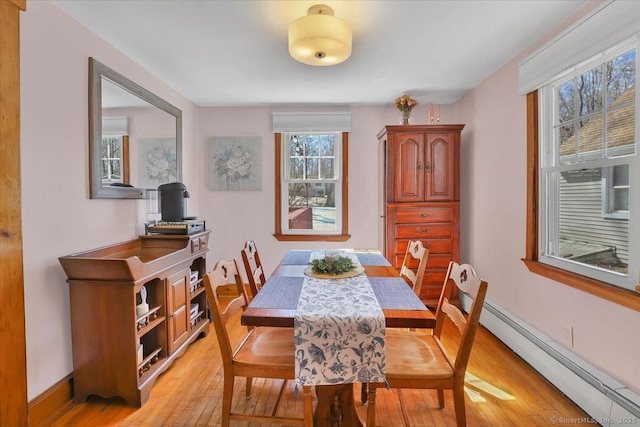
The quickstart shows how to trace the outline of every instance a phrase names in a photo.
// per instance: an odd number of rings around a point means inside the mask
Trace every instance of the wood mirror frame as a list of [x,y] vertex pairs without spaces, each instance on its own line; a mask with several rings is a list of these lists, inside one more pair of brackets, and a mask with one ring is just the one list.
[[181,181],[182,177],[182,114],[181,110],[91,57],[89,61],[89,160],[90,198],[129,199],[146,198],[146,189],[127,186],[116,186],[102,185],[102,164],[101,147],[102,141],[102,82],[104,78],[144,101],[174,117],[176,121],[176,181]]

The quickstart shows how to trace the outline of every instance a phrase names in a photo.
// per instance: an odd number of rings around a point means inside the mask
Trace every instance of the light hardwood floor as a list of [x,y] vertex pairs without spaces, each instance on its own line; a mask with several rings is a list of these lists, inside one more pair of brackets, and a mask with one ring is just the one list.
[[[54,426],[219,426],[223,375],[217,341],[213,332],[209,336],[198,340],[157,381],[146,404],[138,409],[126,407],[120,399],[104,399],[91,397],[87,403],[74,405],[55,422]],[[481,327],[477,334],[467,373],[467,393],[466,397],[467,421],[468,426],[550,426],[554,419],[573,419],[572,425],[588,425],[589,416],[485,329]],[[412,426],[455,426],[451,392],[445,391],[445,410],[438,410],[436,391],[404,390],[403,395],[410,409]],[[236,382],[234,403],[248,411],[271,412],[281,381],[255,379],[253,398],[244,400],[244,380]],[[377,400],[377,425],[382,426],[402,426],[402,419],[395,391],[379,390]],[[289,381],[279,413],[302,414],[302,397],[293,383]],[[243,331],[238,318],[234,320],[233,333],[239,340]],[[237,425],[260,425],[256,423],[237,423]],[[366,409],[362,407],[363,418]]]

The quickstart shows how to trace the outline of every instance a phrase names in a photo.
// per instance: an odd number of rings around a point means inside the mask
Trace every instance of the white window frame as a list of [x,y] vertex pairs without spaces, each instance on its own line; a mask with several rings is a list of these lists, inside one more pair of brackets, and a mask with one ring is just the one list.
[[[629,251],[628,274],[623,274],[551,255],[559,251],[554,246],[558,241],[558,220],[554,215],[558,212],[558,196],[555,192],[556,184],[553,180],[554,172],[562,172],[576,169],[576,163],[566,164],[559,161],[554,135],[555,111],[555,86],[566,81],[571,77],[578,75],[612,59],[632,49],[636,49],[636,87],[638,83],[638,58],[640,54],[638,39],[634,38],[601,53],[590,59],[565,70],[539,89],[539,165],[539,206],[538,217],[539,231],[538,235],[539,261],[546,264],[623,288],[633,290],[640,279],[640,238],[639,221],[633,214],[629,215],[629,230],[628,239]],[[604,147],[605,155],[597,159],[583,159],[579,164],[581,168],[609,168],[622,164],[629,164],[629,183],[640,183],[638,140],[640,124],[640,106],[636,89],[635,107],[636,105],[635,153],[608,158]],[[629,212],[640,212],[640,185],[632,185],[629,194]]]
[[[336,132],[318,131],[316,132],[283,132],[281,143],[281,174],[280,178],[281,182],[281,229],[283,235],[341,235],[343,231],[342,222],[343,215],[342,196],[343,179],[342,138],[342,132]],[[315,184],[320,183],[334,183],[335,187],[336,218],[334,230],[306,229],[289,229],[288,211],[289,207],[288,199],[289,183],[298,183],[300,182]],[[337,177],[336,179],[306,179],[302,181],[290,179],[289,174],[289,147],[290,149],[289,140],[291,134],[318,135],[334,135],[334,167]]]

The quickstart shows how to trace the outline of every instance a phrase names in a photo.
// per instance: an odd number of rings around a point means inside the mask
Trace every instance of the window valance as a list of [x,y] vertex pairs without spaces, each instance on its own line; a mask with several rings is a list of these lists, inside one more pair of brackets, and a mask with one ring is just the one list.
[[102,136],[119,136],[128,135],[128,117],[102,117]]
[[351,132],[351,112],[316,112],[312,113],[300,112],[293,112],[283,113],[273,112],[273,133],[296,132]]

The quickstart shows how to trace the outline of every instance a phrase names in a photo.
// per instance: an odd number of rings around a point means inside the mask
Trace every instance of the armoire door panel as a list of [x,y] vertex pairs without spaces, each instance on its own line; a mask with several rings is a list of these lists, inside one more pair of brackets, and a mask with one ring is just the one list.
[[395,200],[401,202],[422,201],[424,197],[424,143],[422,134],[406,134],[396,140],[395,158],[396,164],[394,168],[395,172],[394,180],[395,182]]
[[454,153],[453,144],[448,134],[427,135],[426,160],[427,164],[425,201],[453,200],[453,194],[454,184],[453,175],[454,169],[453,165]]

